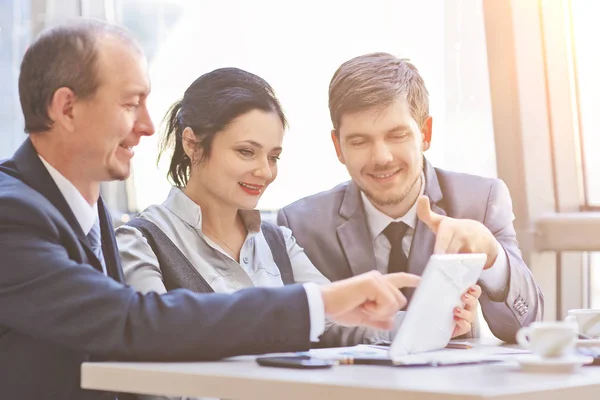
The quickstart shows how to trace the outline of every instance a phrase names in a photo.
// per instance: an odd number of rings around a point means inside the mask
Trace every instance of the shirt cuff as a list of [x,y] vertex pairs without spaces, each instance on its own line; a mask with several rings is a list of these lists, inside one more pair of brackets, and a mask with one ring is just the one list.
[[498,250],[498,255],[493,265],[489,268],[483,271],[481,274],[479,282],[490,298],[503,298],[507,287],[509,283],[509,271],[508,260],[504,248],[497,242]]
[[325,313],[324,304],[320,288],[316,283],[309,282],[303,284],[306,293],[308,304],[310,320],[310,342],[318,342],[325,329]]

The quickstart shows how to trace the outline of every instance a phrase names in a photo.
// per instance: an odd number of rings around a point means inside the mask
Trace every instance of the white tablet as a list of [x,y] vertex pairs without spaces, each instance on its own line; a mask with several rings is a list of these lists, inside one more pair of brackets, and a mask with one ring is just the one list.
[[411,354],[441,349],[445,347],[451,338],[455,325],[453,309],[462,306],[461,295],[477,282],[483,269],[487,258],[486,254],[453,254],[451,255],[432,255],[422,275],[422,279],[412,298],[401,326],[390,347],[390,358],[394,361],[401,361],[400,357]]

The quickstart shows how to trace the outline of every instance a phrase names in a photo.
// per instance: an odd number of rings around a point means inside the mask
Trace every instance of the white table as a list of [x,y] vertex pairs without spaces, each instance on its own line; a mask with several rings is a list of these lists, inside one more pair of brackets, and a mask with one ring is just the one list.
[[88,389],[176,396],[218,397],[227,399],[254,400],[284,399],[297,400],[339,399],[343,400],[366,399],[371,400],[388,399],[393,400],[454,399],[491,399],[514,400],[520,399],[561,400],[600,400],[600,366],[588,366],[573,374],[538,374],[520,372],[516,364],[508,363],[430,368],[344,365],[325,370],[299,370],[261,367],[256,364],[253,357],[238,357],[218,362],[192,363],[83,363],[81,386]]

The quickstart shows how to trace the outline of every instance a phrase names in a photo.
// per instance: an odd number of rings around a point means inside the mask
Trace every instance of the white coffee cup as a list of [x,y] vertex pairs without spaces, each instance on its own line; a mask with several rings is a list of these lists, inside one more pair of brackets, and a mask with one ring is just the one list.
[[573,309],[568,311],[568,315],[565,320],[565,322],[577,323],[580,333],[592,338],[600,338],[600,309]]
[[571,322],[562,322],[533,322],[530,326],[522,328],[517,333],[516,338],[519,345],[542,357],[559,357],[564,356],[573,350],[576,342],[578,332],[577,325]]

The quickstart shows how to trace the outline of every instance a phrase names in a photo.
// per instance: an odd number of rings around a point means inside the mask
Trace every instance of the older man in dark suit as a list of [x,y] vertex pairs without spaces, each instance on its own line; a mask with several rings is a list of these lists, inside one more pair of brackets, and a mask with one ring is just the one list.
[[[333,127],[331,135],[339,159],[347,168],[352,180],[327,191],[300,200],[280,210],[277,222],[290,228],[310,259],[325,276],[334,281],[372,270],[378,270],[383,273],[402,271],[421,274],[431,254],[468,252],[488,254],[485,269],[478,283],[483,290],[480,298],[483,314],[493,333],[504,341],[513,341],[519,328],[542,318],[543,297],[520,253],[514,228],[511,199],[506,185],[500,180],[450,172],[435,168],[422,155],[430,146],[432,135],[432,118],[429,114],[428,91],[416,68],[409,62],[385,53],[374,53],[354,58],[341,65],[332,78],[329,90],[329,104]],[[465,310],[455,309],[456,316],[470,314],[468,318],[455,318],[458,324],[466,324],[476,311],[471,296],[467,292]]]
[[376,328],[391,328],[396,311],[406,303],[395,287],[416,284],[419,278],[398,274],[390,279],[375,273],[324,286],[314,284],[292,285],[277,289],[260,288],[244,290],[233,294],[197,294],[180,289],[163,295],[151,294],[143,295],[124,285],[110,216],[99,194],[99,182],[127,178],[134,149],[142,137],[155,132],[145,104],[150,88],[145,60],[137,44],[121,29],[100,22],[86,21],[50,29],[27,49],[21,67],[19,90],[28,138],[11,159],[0,164],[0,395],[2,399],[87,399],[116,398],[113,394],[80,389],[80,364],[89,360],[205,360],[241,354],[304,350],[323,332],[326,317],[342,325],[363,325]]

